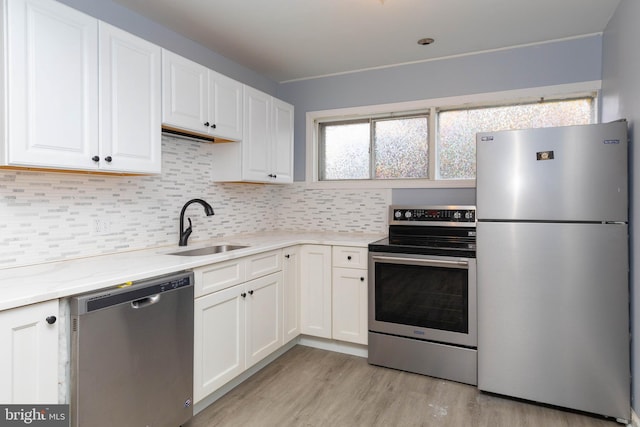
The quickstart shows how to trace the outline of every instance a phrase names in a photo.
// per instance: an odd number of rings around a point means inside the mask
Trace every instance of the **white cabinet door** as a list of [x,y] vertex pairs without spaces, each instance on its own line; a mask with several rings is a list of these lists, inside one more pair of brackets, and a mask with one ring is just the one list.
[[293,165],[294,129],[294,106],[273,97],[272,102],[272,114],[273,130],[271,154],[272,173],[276,182],[281,183],[289,183],[293,182]]
[[59,3],[49,0],[12,0],[6,2],[7,70],[7,89],[5,94],[8,98],[6,117],[8,131],[3,163],[16,166],[50,167],[64,169],[97,169],[97,164],[91,159],[98,154],[98,20]]
[[241,83],[167,50],[162,50],[162,122],[166,127],[193,132],[201,135],[236,141],[242,139],[243,131],[243,87]]
[[241,140],[243,133],[243,85],[239,82],[220,74],[210,70],[209,73],[209,85],[210,89],[209,104],[210,134],[216,136],[226,139],[235,140]]
[[243,109],[244,113],[244,122],[242,140],[239,144],[215,144],[211,147],[214,152],[214,167],[212,171],[213,180],[223,182],[236,182],[241,181],[267,183],[289,183],[293,182],[294,107],[265,93],[244,85]]
[[250,367],[277,349],[283,344],[282,331],[282,273],[278,272],[247,282],[245,286],[247,308],[246,313],[246,368]]
[[197,402],[226,383],[244,371],[245,367],[245,316],[246,302],[242,296],[244,292],[244,285],[239,285],[195,299],[194,314],[195,321],[194,334],[194,401]]
[[0,340],[3,344],[0,348],[0,400],[3,404],[58,404],[58,361],[59,357],[58,344],[58,321],[51,319],[51,316],[59,317],[58,299],[0,312]]
[[166,125],[207,135],[209,131],[208,116],[208,70],[203,66],[166,50],[162,50],[162,122]]
[[300,279],[301,301],[301,332],[313,336],[331,338],[332,321],[331,296],[331,247],[322,245],[302,245],[300,252],[300,268],[301,272]]
[[283,338],[285,344],[300,335],[300,289],[299,285],[300,269],[300,248],[297,246],[283,249],[284,256],[283,269]]
[[367,324],[368,320],[367,315],[368,310],[367,305],[367,270],[346,268],[337,268],[333,267],[332,294],[332,337],[338,340],[347,341],[360,344],[367,344]]
[[242,145],[242,175],[245,180],[259,181],[264,182],[270,179],[269,175],[273,175],[270,169],[271,162],[270,123],[271,96],[249,87],[245,87],[244,94],[244,129]]
[[99,43],[100,63],[100,169],[123,172],[161,173],[161,48],[155,45],[105,23],[100,23],[100,38]]

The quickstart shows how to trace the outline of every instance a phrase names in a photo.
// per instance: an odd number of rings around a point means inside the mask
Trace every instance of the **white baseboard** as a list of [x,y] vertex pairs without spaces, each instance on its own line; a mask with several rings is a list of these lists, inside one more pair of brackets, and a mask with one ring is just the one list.
[[298,344],[305,346],[341,353],[367,358],[368,356],[368,347],[365,345],[351,343],[329,339],[314,337],[306,335],[302,335],[298,337]]

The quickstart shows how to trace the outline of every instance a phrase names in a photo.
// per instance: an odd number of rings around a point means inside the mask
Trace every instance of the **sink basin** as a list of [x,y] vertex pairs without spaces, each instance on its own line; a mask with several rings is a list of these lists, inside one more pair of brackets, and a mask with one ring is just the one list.
[[231,251],[248,247],[249,246],[237,245],[233,245],[226,244],[220,245],[210,246],[194,249],[171,253],[168,255],[187,256],[196,256],[211,255]]

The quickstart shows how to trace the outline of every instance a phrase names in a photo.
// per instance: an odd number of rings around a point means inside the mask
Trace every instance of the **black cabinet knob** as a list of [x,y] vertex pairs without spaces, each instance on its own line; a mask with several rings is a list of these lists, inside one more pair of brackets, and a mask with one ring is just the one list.
[[249,293],[251,295],[253,295],[254,291],[255,290],[250,290]]
[[210,123],[208,121],[204,123],[204,126],[208,127],[209,125],[210,127]]
[[45,319],[48,324],[54,324],[57,320],[56,316],[49,316]]
[[106,158],[105,156],[105,161],[109,163],[112,161],[112,157],[111,156],[107,156]]
[[246,293],[242,292],[244,293],[241,293],[241,297],[246,298]]
[[353,257],[349,256],[346,258],[350,261],[352,258]]
[[360,280],[363,281],[366,279],[363,277],[361,277]]
[[289,259],[291,257],[289,256],[291,255],[287,254],[286,253],[285,258]]
[[99,156],[93,156],[92,159],[92,161],[97,162],[99,161]]
[[210,127],[214,129],[216,128],[216,124],[211,124]]

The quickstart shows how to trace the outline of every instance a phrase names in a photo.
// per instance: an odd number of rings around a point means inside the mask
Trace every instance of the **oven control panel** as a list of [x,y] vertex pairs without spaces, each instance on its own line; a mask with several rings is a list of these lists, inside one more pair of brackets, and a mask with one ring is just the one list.
[[467,205],[463,206],[390,206],[390,216],[389,221],[390,225],[458,225],[471,226],[475,225],[476,218],[475,211],[475,206],[470,206]]

